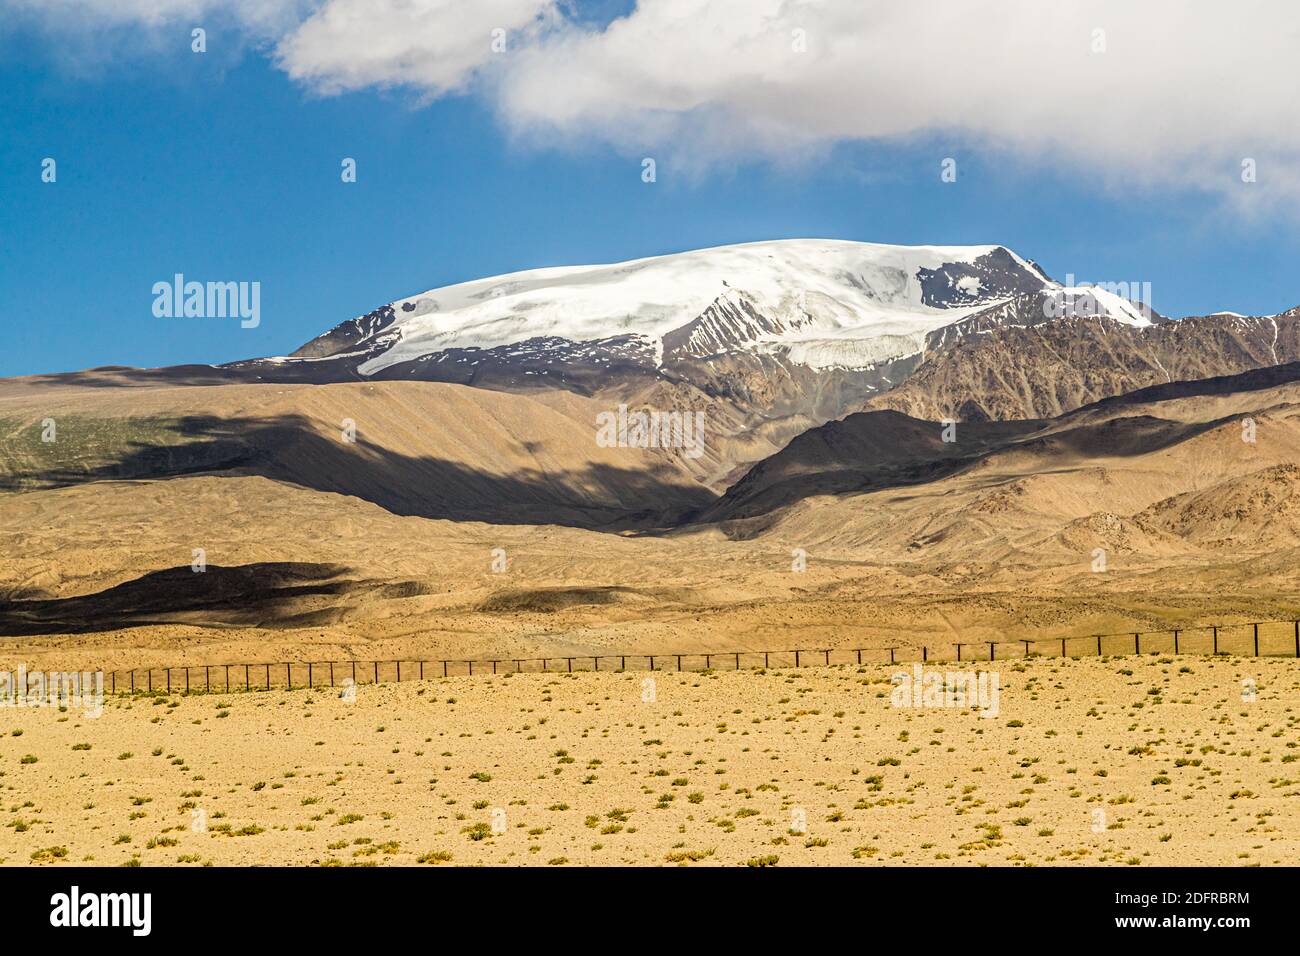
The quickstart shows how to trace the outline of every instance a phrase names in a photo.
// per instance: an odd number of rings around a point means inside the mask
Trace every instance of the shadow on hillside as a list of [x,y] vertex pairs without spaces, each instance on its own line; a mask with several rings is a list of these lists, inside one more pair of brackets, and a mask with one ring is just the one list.
[[[709,508],[690,516],[691,520],[712,523],[741,522],[726,529],[734,537],[748,537],[766,530],[774,513],[808,497],[857,494],[924,485],[992,463],[987,482],[994,485],[1006,479],[996,468],[995,458],[1009,454],[1025,454],[1038,460],[1034,474],[1058,470],[1048,465],[1054,460],[1076,461],[1081,457],[1135,457],[1165,450],[1236,419],[1231,417],[1207,422],[1184,423],[1143,415],[1075,425],[1054,431],[1053,426],[1064,419],[959,424],[952,444],[941,443],[942,424],[915,419],[892,410],[858,413],[800,435],[783,450],[757,466]],[[889,458],[847,454],[865,447],[890,447]],[[835,443],[825,440],[830,433],[839,436]]]
[[43,443],[40,426],[29,425],[16,436],[0,440],[0,491],[25,491],[66,487],[95,481],[177,477],[189,474],[226,470],[254,461],[258,444],[248,439],[256,433],[236,422],[209,416],[194,416],[177,419],[97,419],[61,417],[57,441]]
[[1200,379],[1182,380],[1149,386],[1119,395],[1101,399],[1064,414],[1060,418],[1083,417],[1098,410],[1112,410],[1122,406],[1204,396],[1210,397],[1236,393],[1265,390],[1300,381],[1300,361],[1249,370],[1241,373]]
[[60,633],[85,633],[167,623],[196,623],[272,627],[302,620],[305,598],[343,595],[369,586],[356,581],[338,579],[347,569],[336,565],[282,562],[223,567],[211,565],[199,574],[187,566],[153,572],[96,593],[66,598],[0,600],[0,636],[13,637]]
[[0,444],[0,492],[63,487],[104,480],[148,480],[199,474],[257,475],[315,490],[359,497],[398,515],[501,524],[550,524],[607,530],[661,527],[677,515],[715,500],[712,492],[688,484],[667,464],[648,469],[602,465],[560,472],[522,470],[506,475],[487,473],[454,461],[404,454],[366,441],[363,431],[352,444],[344,440],[341,429],[322,432],[318,424],[299,414],[266,419],[190,416],[173,420],[138,420],[125,423],[120,431],[91,442],[80,442],[74,428],[60,429],[58,442],[41,444],[38,428]]

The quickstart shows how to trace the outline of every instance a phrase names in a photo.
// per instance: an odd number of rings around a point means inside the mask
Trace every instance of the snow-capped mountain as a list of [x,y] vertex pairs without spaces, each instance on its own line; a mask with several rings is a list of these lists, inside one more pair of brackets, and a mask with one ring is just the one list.
[[546,268],[472,281],[408,296],[338,325],[288,356],[237,363],[222,368],[242,380],[327,382],[359,379],[437,381],[505,390],[564,389],[614,403],[706,412],[711,425],[706,454],[687,466],[710,483],[725,483],[741,464],[770,454],[799,432],[838,417],[904,381],[935,351],[1001,330],[1085,315],[1139,329],[1161,319],[1147,308],[1100,289],[1062,287],[1032,262],[1001,246],[906,246],[810,239],[747,243],[605,265]]
[[[354,357],[359,375],[390,377],[396,369],[414,373],[410,363],[475,364],[468,350],[488,353],[514,346],[513,357],[571,350],[572,343],[599,344],[610,360],[629,359],[657,368],[683,357],[701,358],[743,350],[779,355],[806,366],[864,369],[920,352],[928,333],[1018,295],[1058,288],[1034,264],[999,246],[911,247],[828,240],[786,240],[727,246],[609,265],[539,269],[459,284],[401,299],[331,330],[296,352],[294,358]],[[506,357],[499,351],[483,360]]]

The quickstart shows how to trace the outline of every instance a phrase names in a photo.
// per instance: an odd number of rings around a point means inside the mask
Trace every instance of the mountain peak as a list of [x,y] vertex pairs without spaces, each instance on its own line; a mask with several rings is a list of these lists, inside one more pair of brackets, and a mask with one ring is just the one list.
[[491,349],[541,337],[587,342],[633,335],[647,338],[660,358],[679,344],[693,354],[722,345],[774,346],[819,341],[818,354],[827,354],[826,341],[845,342],[844,355],[897,358],[861,344],[874,339],[916,350],[926,333],[998,301],[1053,285],[1036,266],[1002,246],[906,246],[824,239],[787,239],[722,246],[610,264],[543,268],[469,281],[397,300],[330,330],[294,353],[297,358],[320,358],[379,343],[356,368],[364,377],[450,349]]

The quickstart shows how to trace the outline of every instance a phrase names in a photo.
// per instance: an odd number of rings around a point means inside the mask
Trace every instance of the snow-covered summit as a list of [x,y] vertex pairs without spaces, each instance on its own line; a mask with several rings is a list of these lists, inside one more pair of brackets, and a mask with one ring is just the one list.
[[337,354],[342,347],[369,351],[357,370],[363,376],[451,349],[492,349],[532,340],[601,341],[626,337],[637,340],[661,362],[676,348],[698,359],[729,350],[782,351],[806,365],[859,367],[920,351],[927,333],[1016,295],[1057,287],[1033,264],[1001,246],[899,246],[837,240],[803,239],[746,243],[604,265],[545,268],[460,283],[405,298],[348,323],[302,349],[300,355]]

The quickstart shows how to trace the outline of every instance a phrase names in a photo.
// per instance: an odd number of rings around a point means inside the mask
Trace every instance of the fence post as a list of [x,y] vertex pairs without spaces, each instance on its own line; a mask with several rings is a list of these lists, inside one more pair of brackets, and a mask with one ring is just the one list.
[[135,692],[135,688],[134,669],[131,669],[130,674],[130,678],[131,692],[134,693]]
[[1029,647],[1032,642],[1028,640],[1023,640],[1022,638],[1021,643],[1025,643],[1025,652],[1024,657],[1028,658],[1029,654]]
[[1300,659],[1300,620],[1295,621],[1295,656]]
[[152,672],[151,667],[147,672],[147,681],[148,691],[152,694]]
[[740,669],[739,655],[738,651],[735,655],[735,669],[738,670]]
[[768,670],[768,664],[769,652],[764,652],[764,668]]
[[824,662],[825,666],[829,666],[829,649],[824,650]]
[[265,666],[266,684],[266,688],[269,692],[270,688],[270,679],[269,674],[270,668],[269,661]]
[[1097,653],[1099,657],[1102,656],[1102,635],[1098,634],[1097,637]]
[[1061,642],[1061,655],[1062,657],[1066,656],[1066,639],[1062,637]]
[[188,664],[185,669],[185,694],[188,695],[190,691],[189,670]]
[[711,668],[711,655],[706,654],[706,670]]
[[990,652],[990,661],[995,661],[995,642],[991,641],[989,642]]
[[292,685],[291,662],[286,662],[287,689],[292,690]]
[[250,673],[250,665],[246,663],[245,666],[245,691],[251,690]]
[[622,655],[620,658],[620,670],[626,671],[626,655]]
[[328,665],[329,669],[329,674],[330,686],[333,687],[335,686],[334,675],[334,662],[331,660]]
[[649,656],[649,668],[653,673],[654,669],[654,656]]
[[1259,623],[1253,623],[1254,649],[1254,655],[1259,656]]
[[444,678],[448,677],[447,666],[447,661],[443,659],[442,664]]
[[116,675],[116,671],[110,673],[111,687],[111,692],[115,694],[116,692],[116,683],[115,679]]
[[955,643],[956,650],[957,654],[957,661],[961,663],[961,651],[962,643]]
[[418,669],[419,679],[422,680],[424,679],[424,662],[422,658],[418,664]]
[[861,664],[861,649],[856,649],[856,657],[857,665],[860,666]]
[[473,676],[473,669],[472,671],[473,664],[473,660],[466,661],[468,666],[469,676]]
[[[572,672],[572,668],[573,658],[567,658],[567,669],[570,674]],[[678,659],[678,668],[680,671],[680,656]]]
[[210,693],[210,681],[209,666],[205,664],[205,691]]
[[1140,633],[1136,632],[1134,633],[1135,640],[1135,654],[1140,654]]
[[314,687],[313,678],[313,664],[309,660],[309,689],[312,689]]
[[889,649],[890,657],[890,661],[892,665],[895,661],[895,648],[891,646]]
[[923,654],[923,662],[928,662],[928,648],[924,644],[922,648]]
[[167,666],[166,671],[166,690],[169,695],[171,691],[170,672],[171,668]]
[[1174,628],[1174,653],[1177,654],[1178,652],[1178,628]]
[[378,661],[373,661],[374,675],[374,681],[377,685],[378,681]]
[[401,670],[400,666],[401,662],[400,659],[396,662],[397,678],[397,682],[401,682]]
[[796,667],[800,667],[800,651],[796,649],[795,653],[796,659]]

